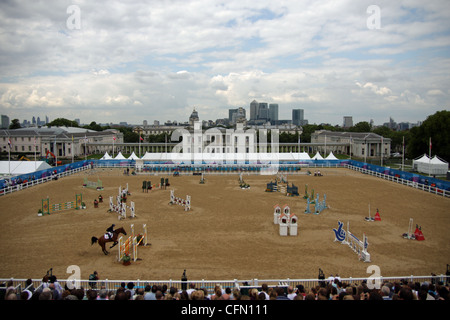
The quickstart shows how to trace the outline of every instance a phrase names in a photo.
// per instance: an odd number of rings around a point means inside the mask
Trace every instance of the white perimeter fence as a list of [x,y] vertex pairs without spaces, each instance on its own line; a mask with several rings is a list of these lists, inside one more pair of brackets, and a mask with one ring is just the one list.
[[[220,166],[219,169],[209,165],[187,165],[183,167],[192,167],[194,170],[181,170],[177,172],[181,175],[192,175],[196,172],[202,172],[206,175],[233,175],[242,173],[248,175],[276,174],[277,173],[291,175],[304,175],[308,173],[300,169],[315,168],[345,168],[394,182],[445,197],[450,197],[450,191],[441,189],[436,187],[408,180],[398,177],[347,164],[342,164],[338,163],[334,165],[328,163],[326,164],[281,164],[276,167],[276,171],[271,172],[270,169],[264,173],[260,171],[244,170],[249,167],[258,168],[258,166],[252,165],[240,165]],[[82,166],[82,167],[66,171],[31,181],[13,186],[10,186],[0,189],[0,196],[27,188],[53,180],[55,177],[59,178],[87,170],[92,170],[90,166]],[[151,164],[153,165],[145,165],[145,170],[141,171],[136,170],[136,175],[156,175],[173,174],[173,169],[180,167],[179,165]],[[110,164],[98,161],[93,168],[120,168],[126,171],[126,167],[134,169],[134,166],[129,166]],[[265,169],[265,166],[260,166],[259,169]],[[156,170],[162,168],[167,170]]]

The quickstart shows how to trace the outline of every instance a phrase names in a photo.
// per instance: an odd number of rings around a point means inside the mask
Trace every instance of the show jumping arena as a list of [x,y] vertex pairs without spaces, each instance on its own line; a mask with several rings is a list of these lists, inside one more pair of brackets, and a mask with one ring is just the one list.
[[[276,175],[249,175],[244,173],[242,177],[251,188],[240,189],[238,174],[218,175],[204,174],[205,183],[201,183],[199,175],[123,175],[123,168],[96,168],[48,182],[0,197],[1,221],[0,278],[41,279],[51,267],[58,279],[68,279],[67,268],[72,265],[80,266],[81,279],[87,279],[95,269],[101,279],[179,280],[185,268],[189,280],[278,279],[316,279],[320,267],[326,276],[338,274],[343,278],[354,277],[369,277],[368,265],[379,265],[382,277],[399,276],[423,276],[445,273],[446,266],[450,261],[450,199],[344,168],[320,168],[323,176],[305,175],[306,169],[302,169],[299,174],[287,174],[288,182],[298,186],[299,196],[288,197],[278,192],[265,192],[267,183],[275,181]],[[148,246],[139,248],[138,260],[127,267],[118,261],[118,246],[109,249],[111,243],[106,244],[110,255],[104,255],[98,244],[91,245],[91,237],[101,237],[111,224],[125,228],[127,235],[131,233],[130,225],[134,224],[137,234],[146,223],[148,234]],[[364,233],[369,241],[370,263],[364,262],[347,246],[335,241],[334,228],[338,227],[338,221],[349,223],[352,233],[362,238]],[[129,185],[127,202],[135,202],[135,218],[119,220],[117,213],[109,212],[109,196],[117,197],[119,186]],[[298,232],[296,236],[280,236],[278,225],[274,224],[274,209],[276,205],[290,207],[290,211],[298,217]],[[87,209],[61,211],[49,215],[37,216],[43,199],[50,198],[53,203],[63,203],[81,193]],[[325,193],[327,208],[319,214],[305,214],[307,202],[303,197],[306,185],[322,198]],[[409,240],[403,237],[411,218],[421,227],[426,241]],[[168,178],[170,185],[165,189],[142,190],[143,180],[158,181],[161,177]],[[170,190],[174,190],[176,197],[192,196],[189,212],[179,205],[170,205]],[[93,181],[102,180],[103,190],[83,188],[83,182],[86,177]],[[369,204],[372,216],[379,210],[381,221],[367,222]],[[94,201],[101,194],[104,200],[94,209]]]

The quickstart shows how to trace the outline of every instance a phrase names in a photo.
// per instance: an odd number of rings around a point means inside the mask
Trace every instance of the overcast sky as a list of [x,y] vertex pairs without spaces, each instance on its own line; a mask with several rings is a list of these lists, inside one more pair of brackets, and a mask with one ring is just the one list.
[[337,1],[298,0],[284,1],[213,0],[147,1],[87,1],[75,0],[9,1],[1,0],[0,5],[0,113],[22,121],[31,117],[80,119],[82,123],[116,123],[123,121],[134,124],[168,120],[187,121],[194,107],[202,121],[228,117],[228,108],[245,107],[248,118],[250,101],[279,103],[279,119],[292,119],[292,109],[303,108],[310,123],[327,123],[343,125],[343,116],[353,116],[354,123],[373,119],[376,125],[389,121],[390,116],[396,121],[418,122],[440,110],[449,110],[450,79],[450,5],[448,0],[386,1],[369,0]]

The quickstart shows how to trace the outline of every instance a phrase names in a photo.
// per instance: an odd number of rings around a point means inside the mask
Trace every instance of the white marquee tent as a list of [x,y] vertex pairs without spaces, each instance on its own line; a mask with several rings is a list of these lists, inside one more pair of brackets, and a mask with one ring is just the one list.
[[8,175],[9,173],[14,176],[17,175],[32,173],[33,172],[52,168],[47,162],[43,161],[0,161],[0,175]]
[[436,155],[432,158],[430,158],[424,154],[423,156],[417,159],[413,160],[413,168],[418,171],[416,172],[432,175],[446,175],[446,174],[448,170],[448,163],[440,159]]

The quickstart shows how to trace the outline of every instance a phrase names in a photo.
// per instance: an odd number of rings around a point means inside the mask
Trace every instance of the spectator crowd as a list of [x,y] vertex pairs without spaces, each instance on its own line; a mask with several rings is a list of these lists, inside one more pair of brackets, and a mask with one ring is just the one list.
[[136,286],[133,282],[123,283],[117,289],[109,290],[103,286],[97,287],[98,281],[89,281],[89,288],[69,288],[61,285],[55,276],[45,275],[40,286],[35,288],[31,279],[27,280],[25,289],[18,292],[11,279],[6,285],[4,299],[9,300],[381,300],[450,300],[450,292],[449,283],[425,281],[421,283],[404,280],[392,282],[385,281],[377,288],[372,288],[364,281],[358,285],[342,282],[338,276],[331,276],[327,279],[319,282],[317,286],[306,289],[301,283],[296,286],[278,286],[270,287],[264,283],[260,287],[224,288],[217,284],[211,294],[206,288],[197,288],[193,282],[183,290],[165,285],[147,284],[142,287]]

